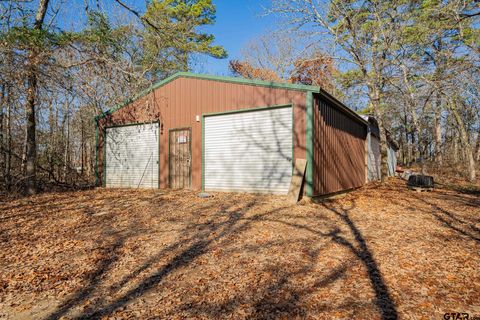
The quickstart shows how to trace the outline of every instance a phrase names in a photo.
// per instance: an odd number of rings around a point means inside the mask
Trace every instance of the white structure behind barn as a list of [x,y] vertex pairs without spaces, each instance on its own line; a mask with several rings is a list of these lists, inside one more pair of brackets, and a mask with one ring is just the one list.
[[[380,137],[380,133],[377,121],[373,117],[369,116],[362,116],[369,124],[367,138],[366,142],[367,144],[367,168],[368,172],[367,177],[369,182],[379,180],[381,179],[381,156]],[[388,147],[387,152],[388,176],[394,176],[397,164],[397,157],[396,153],[398,148],[395,142],[387,135],[387,145]]]
[[396,153],[398,149],[398,148],[395,143],[391,139],[387,139],[388,145],[388,150],[387,148],[388,156],[387,160],[388,164],[388,175],[390,176],[394,176],[395,174],[397,163],[397,157]]

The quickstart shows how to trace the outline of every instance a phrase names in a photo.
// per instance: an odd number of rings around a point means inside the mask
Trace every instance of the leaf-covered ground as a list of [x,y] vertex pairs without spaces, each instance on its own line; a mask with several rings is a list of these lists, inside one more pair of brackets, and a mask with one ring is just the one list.
[[284,197],[216,193],[213,198],[199,199],[196,192],[184,191],[95,190],[65,193],[53,193],[0,203],[0,318],[13,319],[143,318],[182,319],[188,318],[241,319],[245,318],[316,319],[324,318],[363,319],[442,319],[445,312],[460,311],[480,316],[480,199],[477,195],[444,190],[422,193],[407,190],[403,181],[393,180],[383,187],[370,186],[350,193],[336,200],[320,203],[287,204]]

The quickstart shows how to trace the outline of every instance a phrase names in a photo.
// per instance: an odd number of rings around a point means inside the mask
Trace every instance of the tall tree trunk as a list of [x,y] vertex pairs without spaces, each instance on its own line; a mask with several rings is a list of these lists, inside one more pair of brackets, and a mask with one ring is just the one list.
[[11,172],[12,147],[12,136],[11,131],[12,115],[11,94],[11,90],[10,86],[7,86],[7,96],[6,103],[7,107],[6,126],[6,141],[5,145],[6,149],[5,175],[5,182],[6,188],[9,192],[12,183]]
[[409,166],[410,162],[411,151],[410,144],[409,136],[408,131],[408,123],[407,114],[408,113],[404,112],[404,124],[403,122],[404,133],[405,143],[403,153],[403,165],[405,166]]
[[[25,192],[29,195],[35,194],[37,190],[36,179],[36,119],[35,110],[38,85],[38,74],[39,62],[38,60],[39,52],[37,48],[31,48],[28,60],[29,65],[28,69],[27,82],[26,116],[27,123],[26,128],[25,168]],[[42,30],[44,19],[48,8],[49,0],[40,0],[35,18],[34,27],[35,30]]]
[[[416,107],[417,100],[414,95],[414,89],[411,84],[409,80],[407,67],[405,65],[401,65],[403,80],[405,86],[407,90],[405,95],[407,103],[407,108],[409,113],[411,117],[411,122],[413,123],[412,136],[412,143],[411,147],[415,162],[420,158],[420,162],[422,169],[422,174],[425,170],[424,163],[424,158],[422,154],[421,144],[423,143],[420,132],[421,133],[422,129],[420,121],[417,114]],[[415,133],[419,134],[418,135],[416,144],[415,142]]]
[[439,166],[443,166],[443,155],[441,145],[442,147],[442,139],[441,126],[440,119],[436,116],[435,123],[435,145],[433,157]]
[[87,181],[89,179],[92,173],[90,153],[91,147],[90,141],[90,137],[89,136],[86,139],[85,148],[85,152],[86,172],[86,176],[88,177]]
[[369,96],[372,106],[373,111],[374,109],[374,115],[378,123],[380,131],[380,142],[381,164],[381,181],[384,182],[388,177],[388,161],[387,138],[386,131],[383,120],[383,116],[380,112],[380,90],[372,84],[369,87]]
[[409,146],[408,152],[409,162],[409,166],[412,166],[414,163],[416,159],[415,157],[416,157],[414,150],[415,140],[415,136],[414,132],[410,132],[409,135]]
[[456,167],[458,165],[459,159],[458,139],[458,138],[456,134],[454,134],[452,139],[453,145],[453,163],[455,166]]
[[37,188],[36,181],[36,123],[35,108],[37,85],[37,74],[35,58],[36,53],[31,53],[29,59],[31,64],[29,74],[27,81],[28,88],[27,93],[26,118],[27,119],[26,136],[25,159],[25,190],[28,195],[32,195],[36,193]]
[[66,111],[65,109],[66,125],[65,143],[64,156],[63,179],[64,182],[67,182],[67,176],[69,164],[70,143],[70,114],[69,116],[70,108],[70,104],[67,100]]
[[405,145],[403,135],[403,133],[401,133],[399,137],[400,137],[399,140],[400,154],[399,152],[400,156],[398,163],[401,163],[403,166],[405,162]]
[[81,134],[80,150],[81,164],[81,174],[83,178],[85,167],[85,160],[86,156],[85,147],[85,142],[84,123],[83,117],[84,116],[80,115]]
[[438,92],[436,99],[435,120],[434,118],[435,123],[434,134],[435,139],[434,158],[438,165],[441,167],[443,166],[443,157],[441,148],[442,142],[441,118],[441,97],[439,93]]
[[55,143],[55,129],[56,127],[54,121],[53,108],[53,104],[54,103],[50,102],[49,107],[49,143],[47,147],[47,155],[49,170],[49,180],[53,180],[54,179],[53,174],[54,176],[54,149],[56,144]]
[[476,176],[475,163],[472,146],[471,146],[466,128],[464,122],[459,113],[457,107],[458,100],[455,97],[452,102],[448,104],[457,126],[457,128],[459,135],[460,142],[464,150],[466,158],[465,160],[467,165],[468,177],[469,181],[473,182],[476,180]]
[[478,163],[480,160],[480,132],[478,132],[476,142],[476,149],[475,147],[476,153],[475,153],[476,155],[475,159]]
[[5,175],[6,171],[5,169],[6,159],[6,155],[7,153],[6,146],[5,113],[5,99],[6,101],[5,92],[5,84],[2,83],[0,86],[0,150],[2,155],[0,165],[2,172],[2,179],[5,183]]

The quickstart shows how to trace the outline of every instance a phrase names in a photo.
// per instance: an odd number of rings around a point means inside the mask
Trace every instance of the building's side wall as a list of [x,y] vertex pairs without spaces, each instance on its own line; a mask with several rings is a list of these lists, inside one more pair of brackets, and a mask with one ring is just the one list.
[[314,172],[313,177],[314,191],[314,195],[323,195],[359,187],[365,184],[366,178],[366,171],[365,167],[366,163],[365,147],[367,132],[367,127],[359,122],[354,120],[347,115],[320,98],[316,97],[314,105],[314,131],[313,135],[314,143]]
[[101,183],[103,180],[103,127],[131,123],[138,123],[160,121],[160,157],[159,161],[160,181],[160,188],[168,188],[168,139],[169,129],[191,127],[192,131],[192,189],[201,189],[202,147],[202,129],[201,122],[196,121],[197,114],[201,118],[202,114],[287,104],[293,104],[294,122],[294,158],[305,158],[305,146],[306,96],[305,92],[286,89],[282,89],[191,78],[179,78],[171,82],[108,116],[99,122],[98,165],[98,175]]

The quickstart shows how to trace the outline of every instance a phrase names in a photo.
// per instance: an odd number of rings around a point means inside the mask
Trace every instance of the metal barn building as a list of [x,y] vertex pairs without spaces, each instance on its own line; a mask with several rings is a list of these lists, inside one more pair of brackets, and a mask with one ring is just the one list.
[[309,196],[323,195],[363,186],[366,181],[366,143],[368,122],[363,119],[319,87],[185,73],[178,73],[162,81],[124,104],[96,117],[97,143],[97,182],[105,187],[164,188],[287,194],[289,188],[295,159],[308,159],[303,193]]

